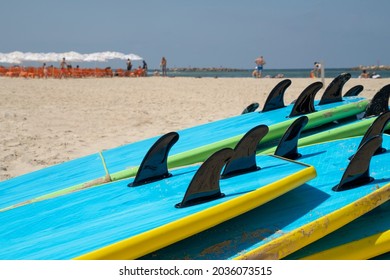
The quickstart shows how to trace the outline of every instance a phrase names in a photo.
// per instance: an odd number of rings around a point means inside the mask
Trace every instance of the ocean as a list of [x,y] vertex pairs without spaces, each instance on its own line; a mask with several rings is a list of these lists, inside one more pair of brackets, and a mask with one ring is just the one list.
[[[182,71],[178,70],[174,72],[172,69],[168,69],[168,76],[173,77],[191,77],[200,78],[204,77],[225,78],[246,78],[244,77],[252,78],[252,73],[253,69],[236,70],[222,71],[215,70],[211,71],[201,70],[203,71],[188,71],[190,70]],[[284,78],[309,78],[311,69],[264,69],[263,72],[263,77],[274,77],[277,75],[282,74]],[[325,70],[325,78],[333,78],[337,76],[342,73],[346,72],[351,74],[352,78],[358,78],[361,73],[361,70],[353,70],[349,68],[336,68],[334,69],[330,68]],[[379,70],[374,72],[379,75],[383,78],[390,78],[390,70]],[[150,71],[149,75],[152,75],[154,71]]]

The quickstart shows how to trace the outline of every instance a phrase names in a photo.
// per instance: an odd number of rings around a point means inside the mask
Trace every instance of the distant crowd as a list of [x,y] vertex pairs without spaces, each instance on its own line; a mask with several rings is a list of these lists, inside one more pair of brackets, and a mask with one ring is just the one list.
[[138,69],[131,71],[122,70],[122,69],[113,70],[109,67],[103,68],[82,68],[78,66],[74,67],[68,66],[64,68],[55,67],[52,65],[48,66],[44,65],[41,67],[34,67],[14,66],[8,67],[0,66],[0,76],[13,78],[17,77],[30,78],[56,78],[60,79],[65,78],[76,78],[99,77],[112,77],[116,76],[123,77],[142,77],[146,76],[146,72],[142,69]]
[[[41,67],[24,66],[20,65],[9,66],[11,67],[0,66],[0,76],[6,77],[41,78],[75,78],[98,77],[144,77],[148,76],[148,66],[145,60],[142,61],[142,67],[141,65],[134,69],[133,68],[133,64],[131,60],[127,59],[125,69],[117,69],[113,70],[111,67],[101,68],[82,68],[78,65],[74,68],[70,62],[68,62],[65,57],[61,61],[58,68],[53,65],[48,66],[45,62]],[[167,76],[167,61],[165,57],[162,57],[160,65],[161,69],[161,74],[158,70],[152,74],[158,76]]]

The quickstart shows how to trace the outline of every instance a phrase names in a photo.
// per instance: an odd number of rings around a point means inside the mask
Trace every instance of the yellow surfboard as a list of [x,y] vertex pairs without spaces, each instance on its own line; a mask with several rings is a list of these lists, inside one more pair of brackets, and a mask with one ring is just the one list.
[[364,215],[352,222],[315,242],[288,256],[287,259],[305,259],[310,260],[314,259],[325,260],[354,260],[369,259],[381,255],[390,251],[390,202],[387,202]]

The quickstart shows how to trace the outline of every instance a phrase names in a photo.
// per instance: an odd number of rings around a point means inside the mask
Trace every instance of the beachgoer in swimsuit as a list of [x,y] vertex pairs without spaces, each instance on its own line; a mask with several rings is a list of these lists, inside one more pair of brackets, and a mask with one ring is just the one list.
[[131,71],[132,69],[132,64],[130,59],[128,59],[127,62],[127,71]]
[[66,62],[65,57],[64,57],[61,62],[60,64],[61,74],[61,78],[66,76],[67,63]]
[[162,76],[166,76],[167,74],[167,61],[165,57],[162,57],[161,63],[160,65],[162,69]]
[[256,67],[255,71],[256,69],[256,77],[261,78],[262,76],[263,67],[266,63],[263,57],[264,56],[261,56],[255,60]]

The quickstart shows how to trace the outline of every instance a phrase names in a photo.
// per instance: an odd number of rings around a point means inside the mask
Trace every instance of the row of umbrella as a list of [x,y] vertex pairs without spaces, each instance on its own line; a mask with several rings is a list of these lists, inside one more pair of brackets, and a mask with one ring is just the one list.
[[64,57],[67,61],[76,62],[105,62],[109,60],[116,59],[125,60],[129,59],[133,61],[138,60],[143,60],[143,58],[135,54],[126,54],[119,52],[106,51],[104,52],[97,52],[84,54],[72,51],[68,52],[58,53],[55,52],[43,53],[23,52],[17,51],[7,53],[0,53],[0,63],[20,64],[26,61],[43,62],[60,62]]

